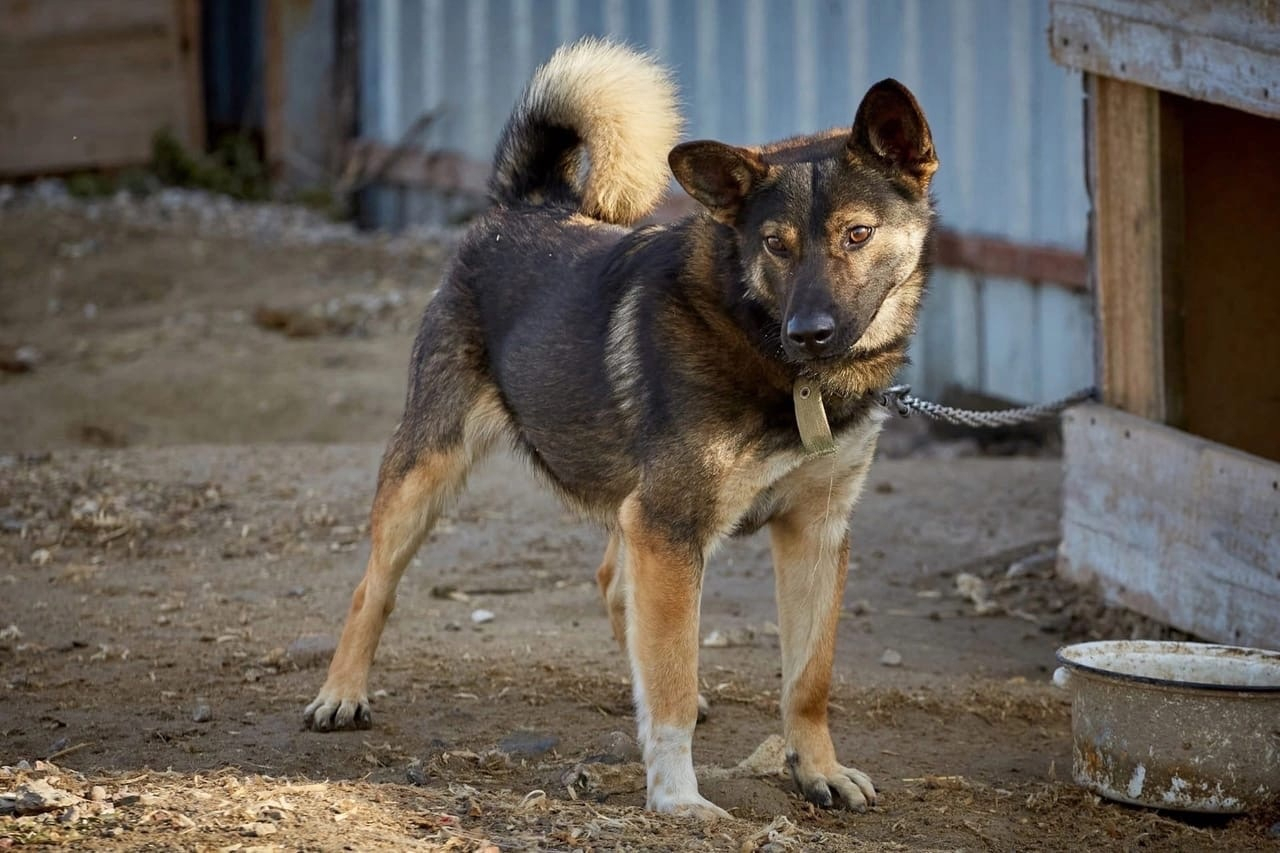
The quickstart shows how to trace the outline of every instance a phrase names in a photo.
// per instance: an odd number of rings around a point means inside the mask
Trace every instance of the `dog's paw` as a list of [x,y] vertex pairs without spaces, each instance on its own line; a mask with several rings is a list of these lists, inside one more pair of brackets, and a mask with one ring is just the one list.
[[372,727],[371,711],[367,696],[361,693],[355,695],[343,696],[340,692],[326,687],[320,693],[304,710],[304,726],[311,730],[324,732],[347,729],[367,729]]
[[870,777],[856,769],[845,767],[833,761],[826,766],[820,766],[803,761],[795,752],[787,755],[787,763],[798,787],[807,800],[823,808],[832,808],[838,805],[857,812],[865,812],[868,807],[876,804],[876,792]]
[[710,714],[710,706],[709,702],[703,694],[699,693],[697,699],[697,716],[696,721],[700,724],[705,722],[708,718]]
[[695,793],[691,795],[679,796],[666,796],[659,794],[650,797],[648,805],[649,809],[656,812],[681,817],[695,818],[705,821],[727,819],[731,816],[726,811],[700,795]]

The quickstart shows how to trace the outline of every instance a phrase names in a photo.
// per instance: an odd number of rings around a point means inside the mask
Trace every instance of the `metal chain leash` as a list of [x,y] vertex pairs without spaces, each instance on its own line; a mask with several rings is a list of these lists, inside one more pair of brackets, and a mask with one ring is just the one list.
[[1097,400],[1097,388],[1082,389],[1069,396],[1043,404],[989,411],[960,409],[920,399],[911,395],[909,385],[896,385],[880,393],[878,400],[879,404],[905,418],[914,412],[933,419],[956,425],[980,428],[994,428],[1015,426],[1030,423],[1055,416],[1070,406],[1089,400]]

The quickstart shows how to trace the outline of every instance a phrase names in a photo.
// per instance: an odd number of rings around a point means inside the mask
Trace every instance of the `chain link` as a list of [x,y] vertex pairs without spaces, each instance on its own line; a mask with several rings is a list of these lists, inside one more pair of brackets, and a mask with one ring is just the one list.
[[959,409],[920,399],[911,395],[909,385],[897,385],[882,391],[878,400],[879,404],[902,417],[908,417],[914,412],[936,420],[956,425],[979,428],[995,428],[1022,425],[1053,417],[1072,405],[1097,398],[1097,390],[1093,388],[1083,389],[1069,396],[1048,403],[991,411]]

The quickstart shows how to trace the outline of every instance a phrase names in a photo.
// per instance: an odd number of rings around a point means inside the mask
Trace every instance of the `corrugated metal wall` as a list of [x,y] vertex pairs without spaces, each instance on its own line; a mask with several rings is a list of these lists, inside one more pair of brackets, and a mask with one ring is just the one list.
[[[929,118],[942,164],[934,185],[944,224],[955,230],[1083,250],[1087,208],[1083,179],[1081,83],[1078,76],[1052,64],[1047,49],[1048,0],[845,0],[364,0],[361,10],[361,134],[393,144],[424,111],[438,113],[424,140],[429,148],[455,150],[480,160],[489,158],[502,125],[532,69],[560,44],[585,34],[611,35],[651,50],[678,73],[690,135],[751,144],[851,122],[860,96],[876,80],[893,75],[914,90]],[[1092,373],[1091,319],[1087,297],[1058,288],[938,270],[908,377],[920,390],[934,394],[951,383],[1016,399],[1044,399],[1089,383]],[[415,193],[385,193],[375,201],[375,215],[384,224],[445,219],[459,207]]]

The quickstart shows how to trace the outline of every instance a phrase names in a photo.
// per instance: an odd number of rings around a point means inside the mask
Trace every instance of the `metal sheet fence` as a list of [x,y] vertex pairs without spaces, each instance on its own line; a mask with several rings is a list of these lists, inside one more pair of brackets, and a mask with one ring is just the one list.
[[[361,135],[393,144],[423,113],[434,113],[424,144],[486,161],[509,111],[532,70],[560,44],[586,34],[609,35],[652,51],[675,70],[691,136],[751,144],[851,122],[859,97],[874,80],[894,76],[914,90],[929,117],[942,163],[934,186],[944,224],[957,231],[1083,249],[1087,207],[1083,177],[1081,84],[1078,76],[1052,64],[1047,48],[1048,0],[905,0],[895,3],[845,0],[363,0],[361,8]],[[1088,297],[1016,280],[981,280],[972,275],[943,270],[936,275],[908,379],[930,394],[951,383],[1023,400],[1059,395],[1088,382],[1092,372]],[[446,220],[466,210],[456,201],[403,192],[376,198],[374,217],[382,225]]]

